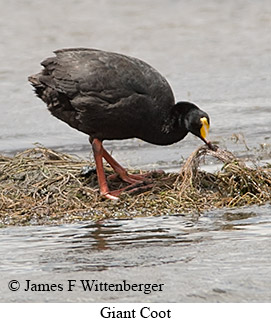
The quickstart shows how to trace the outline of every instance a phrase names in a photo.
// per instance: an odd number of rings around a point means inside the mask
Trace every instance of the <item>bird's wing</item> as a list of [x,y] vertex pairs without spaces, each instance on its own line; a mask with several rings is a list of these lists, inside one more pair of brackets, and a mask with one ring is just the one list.
[[172,91],[166,80],[154,69],[143,61],[119,54],[102,51],[94,49],[67,49],[55,51],[56,57],[46,59],[41,64],[45,67],[41,81],[59,91],[67,95],[71,99],[79,95],[87,96],[101,99],[109,103],[115,103],[124,98],[136,94],[148,95],[149,97],[154,99],[162,94],[164,99],[165,93],[169,96],[170,100],[174,101]]
[[43,75],[40,77],[40,81],[62,93],[65,93],[70,100],[79,95],[93,97],[97,97],[110,103],[114,103],[121,98],[131,95],[134,91],[143,92],[143,85],[133,84],[132,80],[127,74],[131,74],[131,67],[127,70],[127,62],[123,59],[118,58],[114,60],[111,55],[101,51],[95,50],[85,50],[64,50],[56,51],[56,57],[48,58],[41,63],[44,67]]

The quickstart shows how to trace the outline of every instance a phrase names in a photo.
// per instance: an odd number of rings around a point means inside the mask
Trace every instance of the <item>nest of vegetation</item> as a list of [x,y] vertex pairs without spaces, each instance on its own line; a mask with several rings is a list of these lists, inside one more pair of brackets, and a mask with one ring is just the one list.
[[[123,193],[118,201],[105,200],[100,197],[95,169],[91,171],[90,167],[95,165],[77,157],[61,153],[43,147],[39,146],[17,154],[13,157],[0,156],[0,226],[13,225],[46,224],[55,224],[86,220],[99,220],[111,217],[126,217],[189,213],[194,212],[200,213],[212,208],[237,207],[254,204],[260,204],[271,201],[271,164],[264,167],[249,167],[228,151],[219,149],[215,151],[210,150],[205,146],[200,147],[189,157],[182,167],[180,173],[164,174],[154,172],[152,188],[144,192],[144,186],[141,192],[136,195],[130,195]],[[208,154],[224,163],[220,171],[213,173],[200,170],[199,166],[201,162]],[[108,182],[111,189],[117,189],[123,186],[122,180],[116,179]],[[113,171],[106,167],[106,172],[109,176]]]

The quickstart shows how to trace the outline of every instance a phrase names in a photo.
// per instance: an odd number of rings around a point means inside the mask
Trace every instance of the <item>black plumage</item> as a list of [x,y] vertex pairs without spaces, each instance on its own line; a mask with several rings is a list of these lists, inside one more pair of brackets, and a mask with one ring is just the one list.
[[[123,139],[136,137],[153,144],[162,145],[172,144],[182,139],[190,132],[202,139],[211,147],[210,143],[206,139],[209,126],[209,116],[194,104],[187,102],[179,102],[175,104],[173,93],[168,83],[164,77],[148,64],[138,59],[120,54],[93,49],[77,48],[75,49],[64,49],[55,51],[56,56],[44,60],[41,64],[44,68],[40,73],[30,76],[29,80],[33,85],[38,96],[47,104],[48,108],[53,115],[76,129],[89,135],[95,154],[105,158],[117,172],[116,164],[112,165],[111,160],[102,145],[102,140]],[[102,183],[100,171],[97,167],[99,181],[101,193],[111,198],[107,185]],[[132,180],[126,172],[130,179],[129,183],[134,183],[138,179]],[[121,176],[126,181],[125,176]]]

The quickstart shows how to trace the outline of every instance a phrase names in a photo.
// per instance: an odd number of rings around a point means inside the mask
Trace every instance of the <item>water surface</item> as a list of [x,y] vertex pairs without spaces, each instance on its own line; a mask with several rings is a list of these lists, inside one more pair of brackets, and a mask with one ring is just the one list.
[[[245,208],[237,210],[208,212],[200,217],[183,215],[158,216],[128,220],[109,220],[98,223],[89,222],[72,225],[27,227],[12,227],[1,229],[0,243],[1,301],[40,302],[40,301],[125,302],[268,302],[271,298],[271,254],[270,250],[271,228],[271,206]],[[80,286],[80,280],[114,283],[120,283],[124,280],[131,284],[164,284],[163,291],[146,294],[139,292],[105,292],[98,291],[84,292]],[[25,291],[27,285],[26,279],[35,284],[63,284],[63,291],[48,292],[36,291]],[[8,290],[8,281],[17,279],[21,285],[21,290],[12,292]],[[68,280],[76,280],[76,287],[72,292],[68,292]]]

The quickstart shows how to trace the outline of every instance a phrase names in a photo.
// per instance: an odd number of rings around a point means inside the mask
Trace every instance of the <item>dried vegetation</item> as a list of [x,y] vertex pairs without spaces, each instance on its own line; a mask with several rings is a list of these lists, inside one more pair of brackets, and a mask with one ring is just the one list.
[[[179,174],[157,174],[153,180],[154,186],[149,190],[144,192],[144,186],[140,194],[134,195],[123,194],[117,202],[102,199],[99,195],[95,170],[89,170],[90,162],[73,156],[57,152],[40,146],[33,148],[17,154],[13,157],[0,156],[0,225],[58,224],[83,220],[99,220],[111,217],[126,217],[195,212],[200,213],[212,208],[237,207],[254,204],[260,204],[271,201],[271,164],[264,167],[249,167],[243,162],[227,151],[219,149],[212,151],[203,146],[198,149],[190,156],[182,167]],[[204,158],[210,156],[222,162],[223,166],[219,171],[212,173],[201,170],[199,166]],[[123,184],[119,179],[110,181],[112,189],[120,188]],[[106,169],[108,175],[112,174],[111,169]]]

